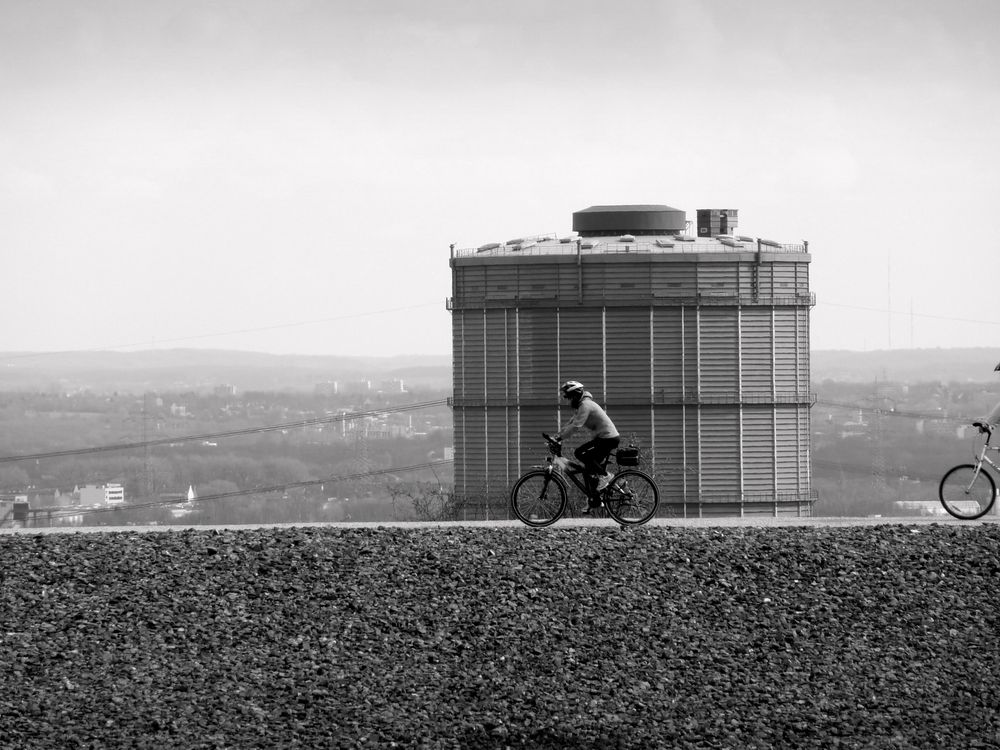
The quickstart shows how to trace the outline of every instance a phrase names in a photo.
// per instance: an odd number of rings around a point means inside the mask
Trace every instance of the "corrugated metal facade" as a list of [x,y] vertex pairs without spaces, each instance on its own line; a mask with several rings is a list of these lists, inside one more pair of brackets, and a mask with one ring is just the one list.
[[560,382],[580,379],[609,412],[624,437],[636,439],[661,490],[661,515],[698,516],[759,513],[805,515],[811,511],[809,392],[809,255],[805,252],[758,252],[510,255],[495,257],[453,257],[454,412],[456,489],[470,518],[506,518],[508,489],[519,474],[545,457],[540,432],[553,432],[571,413],[556,396]]

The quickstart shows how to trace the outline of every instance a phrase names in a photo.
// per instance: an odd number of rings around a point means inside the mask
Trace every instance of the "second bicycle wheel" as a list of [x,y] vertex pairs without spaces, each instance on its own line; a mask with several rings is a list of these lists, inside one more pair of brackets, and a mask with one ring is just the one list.
[[964,520],[973,520],[985,515],[993,505],[996,495],[996,489],[994,481],[990,474],[981,469],[976,475],[976,465],[968,464],[954,467],[945,474],[939,485],[939,497],[944,508],[953,517]]
[[625,470],[615,476],[604,491],[603,500],[609,515],[620,523],[629,525],[642,524],[649,520],[656,512],[659,500],[657,488],[652,478],[639,470]]
[[545,470],[535,470],[527,473],[518,479],[511,491],[511,508],[514,515],[525,524],[535,527],[543,527],[552,524],[563,514],[567,501],[567,491],[558,479]]

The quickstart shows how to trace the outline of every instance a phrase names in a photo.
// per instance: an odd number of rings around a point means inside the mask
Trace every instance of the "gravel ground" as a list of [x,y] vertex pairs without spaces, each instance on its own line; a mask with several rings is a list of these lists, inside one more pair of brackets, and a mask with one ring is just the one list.
[[1000,615],[1000,525],[967,524],[804,528],[555,527],[548,529],[462,527],[410,528],[302,528],[0,535],[0,745],[19,748],[534,747],[547,748],[1000,747]]

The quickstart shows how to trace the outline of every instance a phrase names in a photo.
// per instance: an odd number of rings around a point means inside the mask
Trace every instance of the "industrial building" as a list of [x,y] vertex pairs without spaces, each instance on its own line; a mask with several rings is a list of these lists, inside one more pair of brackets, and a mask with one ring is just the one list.
[[508,489],[522,472],[545,459],[540,432],[554,432],[572,413],[558,398],[558,385],[568,379],[581,380],[610,414],[626,442],[632,440],[642,447],[644,467],[656,478],[661,498],[659,515],[691,517],[753,514],[810,515],[815,498],[810,475],[810,423],[809,312],[816,299],[809,289],[809,243],[791,244],[736,234],[739,217],[737,209],[701,209],[694,227],[683,211],[663,205],[595,206],[573,213],[572,233],[517,238],[451,251],[454,389],[455,490],[467,518],[507,518]]

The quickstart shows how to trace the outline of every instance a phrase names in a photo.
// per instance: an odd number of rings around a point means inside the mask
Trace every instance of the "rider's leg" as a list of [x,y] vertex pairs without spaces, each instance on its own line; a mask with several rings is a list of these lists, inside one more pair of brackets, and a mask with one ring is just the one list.
[[605,473],[605,467],[610,454],[619,444],[619,438],[596,438],[581,445],[575,450],[574,455],[587,469],[589,473],[599,476]]
[[585,468],[584,478],[592,502],[600,503],[600,499],[596,495],[599,486],[598,481],[605,476],[605,465],[610,454],[619,444],[619,438],[596,438],[581,445],[575,450],[574,455]]

